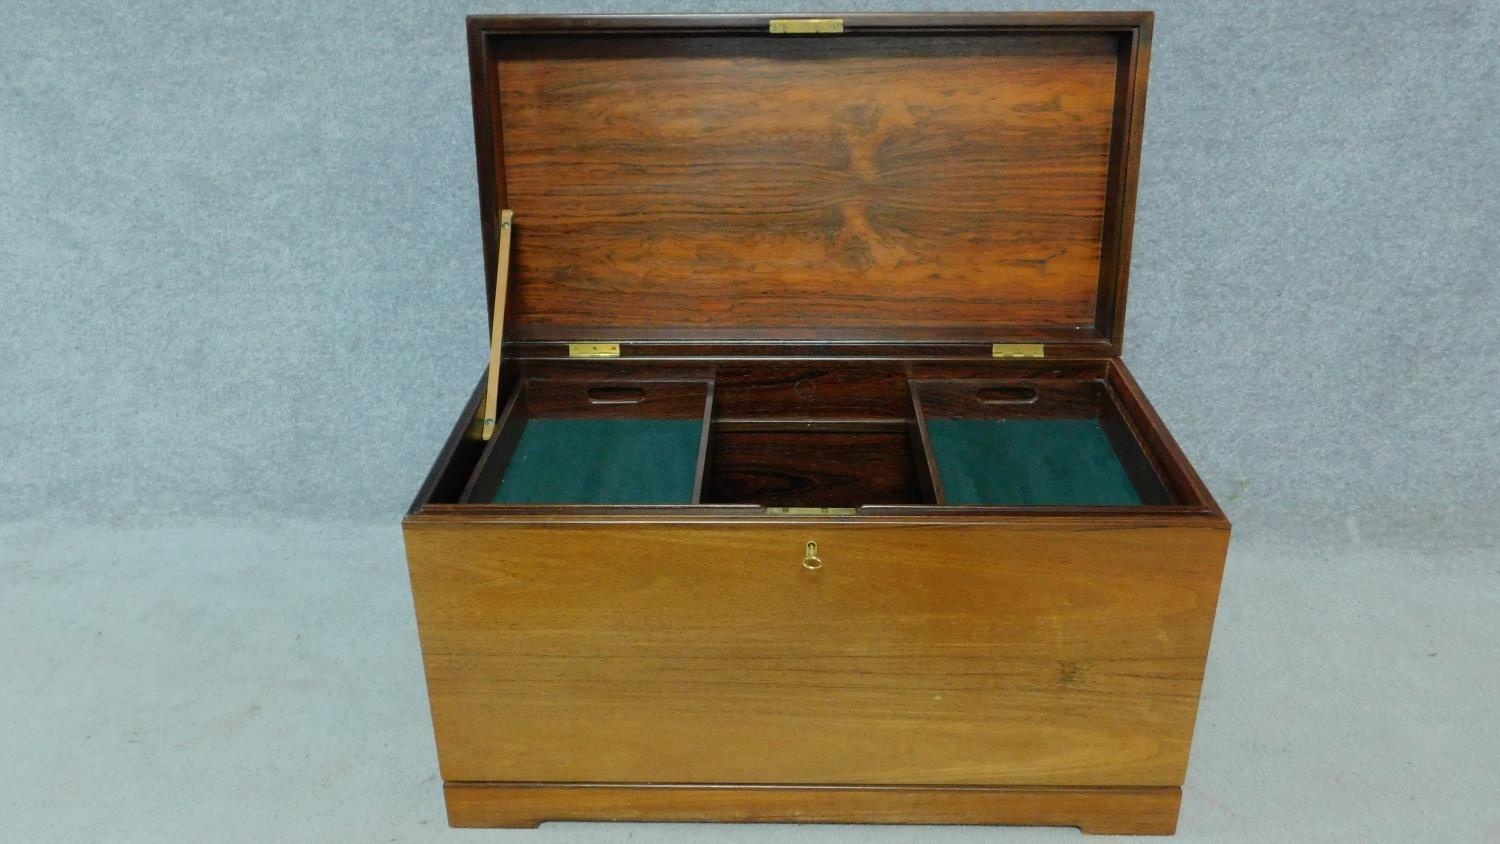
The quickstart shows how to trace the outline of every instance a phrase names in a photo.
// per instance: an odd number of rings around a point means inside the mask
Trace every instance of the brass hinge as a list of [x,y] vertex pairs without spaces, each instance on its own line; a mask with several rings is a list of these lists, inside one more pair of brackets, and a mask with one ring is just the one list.
[[616,343],[571,343],[568,347],[570,358],[616,358],[620,356],[620,345]]
[[999,359],[1026,358],[1043,358],[1045,354],[1045,346],[1041,344],[1020,344],[998,343],[991,346],[992,357]]
[[771,19],[768,30],[773,34],[836,34],[844,32],[844,21],[840,18],[827,18],[823,19]]
[[859,511],[855,508],[806,507],[767,507],[765,511],[769,514],[782,515],[793,515],[816,516],[822,515],[831,516],[857,516]]

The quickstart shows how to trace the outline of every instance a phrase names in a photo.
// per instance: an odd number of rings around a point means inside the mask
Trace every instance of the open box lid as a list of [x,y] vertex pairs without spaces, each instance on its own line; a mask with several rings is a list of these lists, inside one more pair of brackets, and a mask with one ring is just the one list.
[[514,211],[504,338],[507,354],[557,354],[564,343],[620,343],[626,354],[911,354],[1100,357],[1120,354],[1152,17],[1150,13],[876,14],[787,21],[766,16],[474,17],[469,22],[480,196],[492,307],[501,209]]

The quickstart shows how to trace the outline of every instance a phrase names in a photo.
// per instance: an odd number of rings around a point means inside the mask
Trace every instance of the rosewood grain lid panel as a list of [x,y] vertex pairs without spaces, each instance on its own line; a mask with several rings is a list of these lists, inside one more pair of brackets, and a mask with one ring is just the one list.
[[1107,218],[1122,189],[1122,73],[1134,44],[1128,31],[1060,29],[938,32],[917,31],[786,38],[761,32],[556,34],[489,33],[479,39],[476,116],[488,121],[494,157],[485,213],[503,205],[516,212],[507,340],[639,339],[924,341],[1108,341],[1123,276],[1106,257],[1111,238]]

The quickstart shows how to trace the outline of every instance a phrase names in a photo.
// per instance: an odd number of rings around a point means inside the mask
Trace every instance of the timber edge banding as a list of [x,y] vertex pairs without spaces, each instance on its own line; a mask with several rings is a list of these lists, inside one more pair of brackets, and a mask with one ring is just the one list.
[[1071,826],[1087,834],[1132,835],[1170,835],[1175,832],[1181,796],[1180,787],[1031,787],[595,784],[446,782],[444,788],[449,824],[461,828],[534,828],[547,821],[722,822]]

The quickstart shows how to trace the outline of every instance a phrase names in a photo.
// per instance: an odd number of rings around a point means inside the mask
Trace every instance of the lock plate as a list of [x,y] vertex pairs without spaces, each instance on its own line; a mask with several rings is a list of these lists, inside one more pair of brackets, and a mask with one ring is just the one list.
[[823,562],[818,552],[818,547],[816,542],[810,540],[805,543],[805,554],[801,564],[807,569],[814,571],[823,568]]

